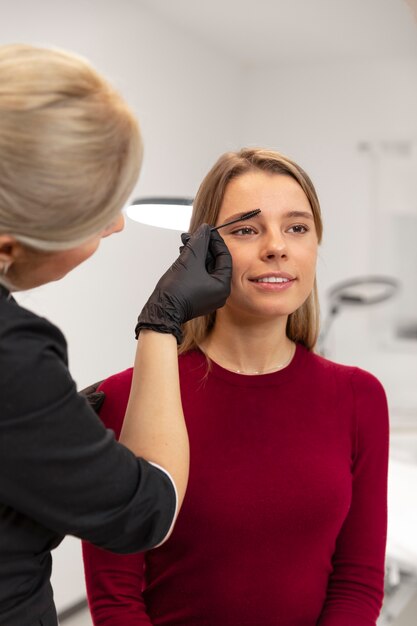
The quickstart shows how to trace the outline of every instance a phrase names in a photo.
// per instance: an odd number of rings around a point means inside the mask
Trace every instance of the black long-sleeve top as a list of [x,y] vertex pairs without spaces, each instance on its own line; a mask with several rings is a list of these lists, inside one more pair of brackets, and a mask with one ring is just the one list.
[[175,488],[169,476],[161,469],[135,456],[130,450],[115,441],[113,433],[105,428],[83,397],[77,393],[75,384],[69,373],[65,338],[56,326],[18,305],[4,288],[0,286],[0,626],[55,625],[56,621],[50,582],[51,552],[68,533],[115,552],[126,553],[149,549],[161,542],[168,532],[175,516],[176,502]]

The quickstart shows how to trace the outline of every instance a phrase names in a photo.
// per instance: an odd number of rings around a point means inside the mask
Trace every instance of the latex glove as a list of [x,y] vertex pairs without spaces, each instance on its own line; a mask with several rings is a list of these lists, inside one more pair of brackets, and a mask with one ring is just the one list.
[[[210,247],[207,252],[206,263],[206,268],[209,273],[210,273],[214,270],[215,264],[215,260],[213,256],[210,251]],[[183,245],[179,248],[180,254],[191,237],[191,234],[188,232],[181,234],[181,238]]]
[[80,394],[84,396],[90,405],[97,414],[99,414],[100,409],[105,399],[105,394],[101,391],[97,391],[97,387],[98,388],[102,381],[99,381],[79,391]]
[[229,252],[220,234],[216,231],[211,231],[211,227],[207,224],[202,224],[193,235],[189,237],[182,249],[179,257],[158,282],[154,291],[140,314],[136,328],[136,338],[142,329],[151,329],[158,332],[174,334],[179,344],[182,340],[182,324],[192,319],[209,313],[223,306],[230,294],[232,267],[232,260]]

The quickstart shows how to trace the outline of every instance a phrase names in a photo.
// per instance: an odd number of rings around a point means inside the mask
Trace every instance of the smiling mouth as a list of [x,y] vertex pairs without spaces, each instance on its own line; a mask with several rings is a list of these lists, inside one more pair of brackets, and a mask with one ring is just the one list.
[[255,279],[251,279],[252,282],[261,283],[287,283],[291,282],[291,280],[287,278],[279,277],[262,277],[264,278]]

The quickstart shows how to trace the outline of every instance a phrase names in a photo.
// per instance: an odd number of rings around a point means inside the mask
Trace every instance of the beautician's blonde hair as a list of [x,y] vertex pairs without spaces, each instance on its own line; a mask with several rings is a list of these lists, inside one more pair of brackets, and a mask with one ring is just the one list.
[[0,233],[13,235],[24,244],[40,250],[60,250],[75,247],[110,224],[119,214],[135,184],[141,166],[142,144],[136,119],[119,94],[82,58],[63,51],[23,45],[0,45]]
[[[245,148],[237,152],[227,152],[221,156],[203,180],[194,201],[190,227],[191,234],[203,223],[216,224],[228,183],[232,180],[248,172],[258,170],[272,174],[277,174],[289,176],[296,180],[305,193],[309,201],[313,215],[319,243],[321,242],[323,229],[320,206],[316,192],[311,180],[301,167],[287,157],[277,152],[260,148]],[[313,289],[306,301],[295,311],[289,315],[286,329],[287,335],[290,339],[312,350],[317,342],[319,330],[319,306],[316,279]],[[187,322],[183,327],[184,335],[183,341],[179,348],[179,354],[200,347],[214,326],[216,314],[212,313]]]

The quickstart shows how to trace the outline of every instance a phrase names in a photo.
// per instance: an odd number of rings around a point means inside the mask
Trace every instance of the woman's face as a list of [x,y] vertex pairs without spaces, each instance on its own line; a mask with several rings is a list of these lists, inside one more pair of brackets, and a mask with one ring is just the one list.
[[240,214],[259,208],[262,212],[252,219],[223,228],[221,233],[230,251],[233,261],[232,290],[225,307],[231,313],[253,317],[287,316],[300,307],[310,294],[314,284],[318,246],[318,240],[312,211],[307,197],[299,184],[290,176],[253,171],[231,180],[227,187],[216,225],[229,221]]

